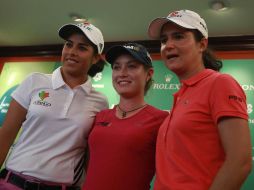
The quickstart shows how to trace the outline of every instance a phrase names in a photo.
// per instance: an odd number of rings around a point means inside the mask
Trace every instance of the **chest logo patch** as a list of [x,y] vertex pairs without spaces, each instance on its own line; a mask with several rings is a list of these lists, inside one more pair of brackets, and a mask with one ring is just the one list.
[[37,100],[33,102],[33,104],[38,105],[45,106],[46,107],[50,107],[51,105],[52,104],[44,100],[49,97],[50,97],[49,94],[49,92],[44,91],[40,91],[38,95],[40,99],[41,100]]
[[39,96],[42,102],[45,98],[49,97],[49,93],[44,91],[40,91],[42,92],[39,92]]

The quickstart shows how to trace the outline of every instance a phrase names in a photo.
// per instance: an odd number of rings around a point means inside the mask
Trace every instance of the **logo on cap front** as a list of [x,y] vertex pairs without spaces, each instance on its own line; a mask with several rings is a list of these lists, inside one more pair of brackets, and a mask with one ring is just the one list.
[[124,45],[125,48],[130,49],[137,51],[140,51],[140,48],[136,46],[128,45]]
[[167,16],[170,17],[181,17],[182,15],[178,12],[180,11],[175,11],[171,13]]
[[201,22],[198,23],[207,31],[207,29],[205,25]]
[[89,22],[83,22],[85,23],[81,23],[76,26],[83,27],[89,31],[93,30],[92,29],[92,28]]

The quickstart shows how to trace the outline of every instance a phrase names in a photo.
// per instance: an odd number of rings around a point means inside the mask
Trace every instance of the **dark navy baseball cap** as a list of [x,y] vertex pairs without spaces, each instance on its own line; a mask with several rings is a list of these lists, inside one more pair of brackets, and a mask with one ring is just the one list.
[[114,46],[109,49],[106,53],[105,55],[106,61],[113,65],[114,61],[121,55],[124,54],[128,54],[138,61],[147,66],[153,67],[152,64],[152,60],[150,55],[147,50],[143,45],[135,43],[126,43],[128,44]]

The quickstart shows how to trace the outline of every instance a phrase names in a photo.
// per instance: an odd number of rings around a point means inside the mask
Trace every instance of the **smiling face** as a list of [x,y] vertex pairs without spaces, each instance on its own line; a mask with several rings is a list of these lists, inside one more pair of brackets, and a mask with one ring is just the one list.
[[62,70],[64,75],[65,74],[70,75],[76,77],[87,77],[87,73],[92,64],[96,63],[99,59],[99,55],[95,53],[95,51],[93,47],[89,41],[84,35],[76,33],[74,33],[67,39],[63,47],[61,60],[63,64]]
[[167,68],[174,72],[181,79],[185,79],[190,77],[204,69],[202,58],[202,52],[206,49],[207,45],[207,39],[202,39],[199,43],[195,40],[193,32],[184,28],[180,27],[175,24],[168,22],[163,27],[161,31],[160,39],[161,43],[161,56]]
[[120,96],[128,98],[138,96],[142,97],[144,96],[145,86],[148,80],[152,77],[153,73],[153,69],[152,68],[146,69],[145,68],[143,64],[135,60],[132,56],[127,54],[123,54],[116,58],[116,59],[113,64],[112,69],[112,77],[113,85],[115,89]]

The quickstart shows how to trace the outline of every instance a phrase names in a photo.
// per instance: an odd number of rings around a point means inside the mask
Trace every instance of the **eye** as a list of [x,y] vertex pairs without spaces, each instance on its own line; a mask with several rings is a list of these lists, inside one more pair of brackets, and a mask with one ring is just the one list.
[[68,41],[66,41],[65,44],[66,47],[71,48],[72,47],[72,43]]
[[82,51],[87,51],[89,49],[85,46],[81,45],[80,47],[79,45],[79,50]]
[[113,70],[119,70],[120,68],[121,67],[117,64],[113,64],[112,69]]
[[167,41],[167,37],[165,36],[161,36],[160,38],[160,42],[161,44],[165,44]]
[[173,38],[176,40],[180,40],[185,38],[185,37],[184,33],[176,32],[178,33],[174,33],[173,36]]
[[137,68],[137,65],[133,63],[129,63],[131,64],[128,64],[128,68],[134,69],[132,68]]

